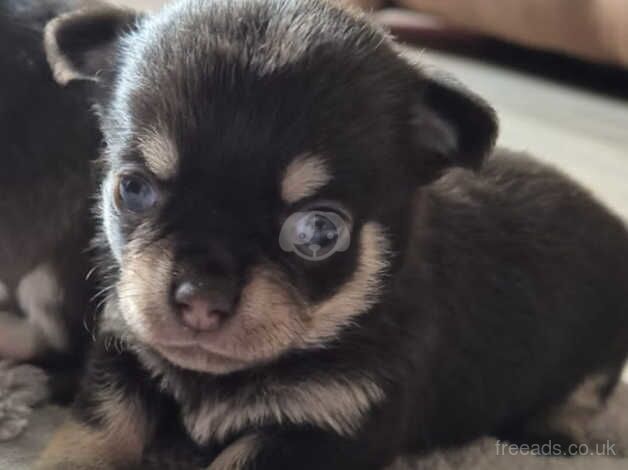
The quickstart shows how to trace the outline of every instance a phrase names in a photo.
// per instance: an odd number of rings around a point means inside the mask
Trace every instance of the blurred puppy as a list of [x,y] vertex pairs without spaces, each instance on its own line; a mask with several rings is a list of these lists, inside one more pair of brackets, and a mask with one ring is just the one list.
[[43,44],[43,30],[46,23],[55,16],[79,6],[79,2],[67,0],[25,1],[0,0],[0,106],[0,358],[23,362],[34,362],[56,368],[67,368],[81,361],[78,351],[82,348],[86,334],[83,322],[91,292],[85,280],[89,267],[86,251],[92,232],[89,220],[90,195],[94,187],[92,167],[99,139],[96,123],[89,110],[85,85],[78,83],[64,90],[54,81],[45,56]]
[[498,131],[493,111],[477,97],[429,77],[402,59],[391,41],[362,17],[320,0],[188,1],[177,2],[153,17],[112,8],[92,9],[54,19],[45,30],[48,57],[58,81],[89,80],[95,82],[97,108],[106,142],[100,204],[102,267],[110,288],[97,346],[72,417],[41,458],[39,469],[111,469],[137,466],[150,449],[190,445],[209,469],[380,469],[400,453],[460,444],[487,433],[524,438],[555,433],[577,439],[577,418],[597,409],[615,383],[628,351],[628,237],[622,224],[567,178],[524,157],[499,153],[484,163]]

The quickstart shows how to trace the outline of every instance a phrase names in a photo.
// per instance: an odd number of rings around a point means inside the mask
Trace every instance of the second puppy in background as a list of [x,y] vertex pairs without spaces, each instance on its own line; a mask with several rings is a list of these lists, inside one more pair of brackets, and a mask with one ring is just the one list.
[[80,82],[64,89],[53,80],[44,50],[43,26],[53,17],[79,7],[84,0],[0,0],[0,110],[0,360],[35,363],[58,372],[79,366],[86,337],[85,320],[89,318],[89,299],[93,293],[85,279],[90,268],[88,248],[93,232],[90,210],[95,178],[94,163],[97,157],[100,138],[95,118],[90,114],[87,87]]
[[571,410],[579,391],[589,391],[600,407],[615,384],[628,351],[628,236],[622,224],[567,178],[525,157],[499,152],[489,158],[498,129],[492,110],[473,94],[434,80],[406,61],[386,36],[364,19],[323,0],[187,1],[172,4],[153,17],[113,8],[100,8],[60,17],[48,25],[48,57],[59,81],[90,80],[96,83],[98,110],[107,146],[103,157],[106,174],[100,190],[102,267],[110,287],[97,347],[71,418],[40,459],[39,469],[111,469],[138,466],[150,450],[187,445],[209,469],[381,469],[399,454],[457,445],[489,433],[520,440],[553,435],[576,440],[580,437]]

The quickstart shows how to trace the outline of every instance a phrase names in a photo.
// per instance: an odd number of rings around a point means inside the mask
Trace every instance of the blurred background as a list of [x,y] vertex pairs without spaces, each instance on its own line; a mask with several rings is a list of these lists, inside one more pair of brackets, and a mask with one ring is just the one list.
[[[448,72],[486,99],[497,109],[501,123],[500,145],[529,152],[558,166],[586,185],[602,200],[628,221],[628,0],[337,0],[355,4],[369,11],[402,42],[407,53],[424,65]],[[123,0],[118,2],[139,9],[157,9],[167,0]]]

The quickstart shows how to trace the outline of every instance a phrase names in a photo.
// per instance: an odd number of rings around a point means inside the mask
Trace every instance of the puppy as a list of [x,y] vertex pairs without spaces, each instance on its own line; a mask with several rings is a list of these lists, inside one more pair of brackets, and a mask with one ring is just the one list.
[[578,421],[601,405],[615,383],[628,352],[628,235],[620,221],[564,176],[525,157],[501,152],[489,158],[498,128],[493,112],[482,100],[451,84],[439,82],[405,61],[388,38],[363,17],[328,2],[316,0],[179,1],[152,17],[112,8],[96,8],[54,19],[46,28],[48,58],[59,81],[88,80],[95,84],[95,102],[106,144],[100,200],[102,267],[110,287],[97,341],[73,415],[41,457],[38,469],[113,469],[138,467],[151,449],[189,447],[208,469],[381,469],[398,454],[458,445],[487,433],[518,438],[555,434],[577,439]]
[[0,0],[0,105],[0,260],[0,358],[23,362],[34,362],[58,369],[67,369],[79,363],[86,335],[83,318],[88,312],[90,290],[85,280],[90,264],[86,250],[93,232],[89,219],[90,197],[94,190],[93,163],[98,153],[99,134],[95,119],[88,110],[87,88],[79,82],[63,90],[54,80],[47,62],[43,44],[43,30],[46,23],[58,14],[77,8],[81,2],[68,0],[24,1]]

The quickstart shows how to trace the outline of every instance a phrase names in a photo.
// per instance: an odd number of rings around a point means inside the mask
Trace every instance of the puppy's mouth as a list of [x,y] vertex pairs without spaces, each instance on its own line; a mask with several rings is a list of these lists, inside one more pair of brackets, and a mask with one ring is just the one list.
[[226,373],[245,368],[249,365],[248,362],[214,352],[209,350],[200,343],[185,345],[177,345],[157,343],[153,343],[152,348],[170,362],[177,366],[187,369],[203,372]]
[[[294,325],[284,328],[283,334],[280,327],[278,334],[272,327],[263,323],[255,325],[245,313],[237,312],[214,331],[195,331],[175,321],[166,321],[166,324],[153,324],[151,330],[140,336],[141,341],[174,365],[187,369],[210,374],[226,374],[272,361],[285,350],[295,345],[296,338]],[[259,313],[257,317],[265,317]],[[272,344],[272,338],[276,343]],[[270,328],[271,334],[267,333]]]
[[176,321],[167,321],[163,324],[154,324],[150,332],[140,335],[140,340],[170,362],[180,367],[201,372],[223,374],[250,367],[260,360],[260,353],[243,346],[238,334],[241,329],[236,318],[232,318],[222,324],[218,329],[211,331],[195,331]]
[[159,352],[163,351],[181,356],[185,355],[186,352],[193,356],[204,354],[218,360],[223,360],[245,364],[249,361],[241,358],[237,358],[217,347],[216,344],[220,344],[220,338],[221,334],[219,331],[201,332],[195,331],[174,322],[175,323],[159,329],[152,334],[150,339],[146,339],[147,343]]

